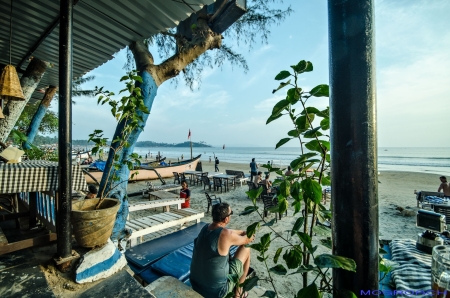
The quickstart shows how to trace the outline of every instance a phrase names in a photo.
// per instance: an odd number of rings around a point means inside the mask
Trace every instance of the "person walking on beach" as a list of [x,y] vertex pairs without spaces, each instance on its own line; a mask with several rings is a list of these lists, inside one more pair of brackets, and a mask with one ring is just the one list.
[[[198,236],[194,241],[193,255],[190,270],[190,282],[194,290],[204,297],[225,297],[228,293],[232,292],[236,285],[228,276],[236,274],[239,279],[239,283],[243,283],[247,276],[250,266],[250,248],[244,246],[254,241],[255,234],[250,238],[248,238],[245,230],[233,230],[225,227],[230,223],[233,212],[228,203],[223,202],[212,206],[212,223],[203,227]],[[242,293],[243,288],[237,288],[235,291],[235,297],[246,297],[246,293]],[[233,257],[229,256],[229,251],[232,245],[239,246]]]
[[211,163],[211,156],[209,156],[209,163]]
[[258,167],[255,161],[255,158],[252,158],[252,162],[250,164],[250,168],[251,176],[250,181],[253,181],[253,177],[257,175],[257,173]]
[[182,161],[184,159],[184,155],[182,153],[181,158]]
[[218,168],[219,162],[218,157],[215,157],[215,172],[219,172],[219,166]]
[[438,189],[438,193],[439,192],[443,189],[444,197],[450,198],[450,187],[445,176],[441,176],[440,179],[441,183]]

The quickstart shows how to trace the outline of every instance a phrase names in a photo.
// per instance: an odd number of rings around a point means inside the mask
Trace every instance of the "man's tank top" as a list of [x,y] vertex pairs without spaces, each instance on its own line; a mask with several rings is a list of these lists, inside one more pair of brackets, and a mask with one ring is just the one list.
[[208,230],[208,225],[205,225],[202,229],[198,236],[194,241],[194,247],[192,260],[190,270],[190,281],[193,289],[206,298],[212,297],[216,298],[225,296],[228,291],[227,278],[229,271],[229,256],[221,256],[218,251],[218,240],[223,228],[218,228],[214,230]]

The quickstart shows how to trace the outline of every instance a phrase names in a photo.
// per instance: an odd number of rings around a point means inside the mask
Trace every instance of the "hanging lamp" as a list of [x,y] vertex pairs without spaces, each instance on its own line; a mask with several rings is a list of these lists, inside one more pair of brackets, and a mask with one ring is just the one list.
[[26,100],[24,95],[21,87],[20,82],[16,69],[11,62],[11,56],[12,34],[12,19],[13,1],[11,0],[10,23],[10,32],[9,55],[9,65],[6,65],[3,70],[0,79],[0,95],[2,99],[9,100]]

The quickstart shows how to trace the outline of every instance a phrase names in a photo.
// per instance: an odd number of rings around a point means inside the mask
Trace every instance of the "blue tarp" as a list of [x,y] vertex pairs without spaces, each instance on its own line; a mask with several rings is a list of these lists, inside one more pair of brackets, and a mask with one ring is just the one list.
[[105,161],[98,160],[94,162],[88,167],[91,168],[96,168],[101,171],[104,171],[106,163],[106,161]]

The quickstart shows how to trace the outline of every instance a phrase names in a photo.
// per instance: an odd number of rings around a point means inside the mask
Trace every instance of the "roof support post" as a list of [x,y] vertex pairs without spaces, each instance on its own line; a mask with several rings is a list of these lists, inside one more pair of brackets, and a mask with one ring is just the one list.
[[374,0],[345,0],[328,0],[329,36],[330,88],[332,180],[333,238],[333,254],[352,258],[357,263],[356,273],[333,268],[333,281],[335,293],[344,290],[350,290],[359,297],[361,290],[378,290],[378,233],[379,229],[378,214],[377,140],[376,123],[376,112],[374,22]]
[[[72,36],[73,14],[73,0],[60,0],[60,7],[59,65],[59,127],[58,131],[59,135],[58,146],[59,170],[59,178],[57,224],[57,257],[62,261],[72,256],[71,234],[71,202],[72,180],[72,158],[71,154],[72,150],[72,133],[71,129],[72,117],[71,103],[72,89]],[[65,268],[60,268],[63,272]]]

